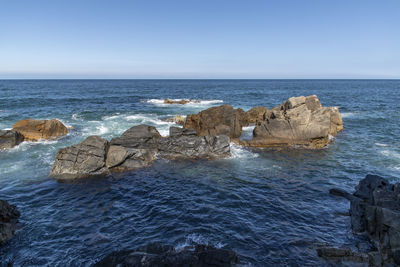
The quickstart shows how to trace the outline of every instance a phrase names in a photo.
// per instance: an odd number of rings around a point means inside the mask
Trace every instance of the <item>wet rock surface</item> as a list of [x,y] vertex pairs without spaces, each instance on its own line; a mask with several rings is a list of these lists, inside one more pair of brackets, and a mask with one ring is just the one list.
[[11,130],[0,130],[0,150],[3,149],[8,149],[13,147],[23,142],[24,138],[19,132]]
[[175,250],[174,247],[157,243],[152,243],[134,250],[117,251],[110,254],[92,266],[98,267],[103,266],[124,266],[128,267],[155,266],[206,266],[235,266],[238,262],[238,257],[236,253],[231,250],[204,245],[197,245],[183,248],[182,250]]
[[6,242],[14,236],[15,231],[17,228],[17,223],[18,219],[20,216],[20,214],[16,206],[14,205],[9,204],[8,202],[4,200],[0,200],[0,245],[4,244]]
[[368,175],[362,179],[356,187],[356,191],[352,194],[343,191],[338,189],[332,189],[330,193],[350,200],[350,211],[351,225],[354,232],[366,235],[376,248],[376,251],[372,251],[368,253],[370,266],[396,266],[400,265],[400,183],[390,184],[388,180],[375,175]]

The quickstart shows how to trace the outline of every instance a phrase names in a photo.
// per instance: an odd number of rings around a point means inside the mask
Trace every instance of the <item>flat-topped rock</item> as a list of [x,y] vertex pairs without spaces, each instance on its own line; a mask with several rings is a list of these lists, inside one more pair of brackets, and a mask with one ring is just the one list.
[[20,214],[16,206],[14,205],[9,204],[8,202],[4,200],[0,200],[0,245],[2,245],[13,237],[15,232],[17,228],[17,223],[18,219],[20,216]]
[[99,266],[114,267],[118,266],[133,267],[156,266],[190,266],[203,267],[210,266],[221,267],[236,266],[238,262],[238,255],[232,250],[221,248],[217,248],[207,245],[202,245],[188,246],[180,250],[176,250],[171,246],[158,243],[152,243],[138,248],[134,250],[126,250],[113,252],[92,266]]
[[164,99],[164,104],[178,104],[182,105],[190,103],[198,103],[201,101],[189,99],[182,99],[178,100],[168,99]]
[[243,141],[242,145],[257,147],[264,147],[288,145],[297,145],[310,148],[320,148],[326,146],[330,141],[331,137],[335,137],[343,128],[342,118],[337,107],[322,107],[316,95],[306,97],[302,96],[298,97],[293,97],[288,100],[279,106],[267,111],[264,115],[265,120],[257,122],[253,132],[253,139],[249,141]]
[[13,125],[13,130],[18,132],[23,136],[25,141],[31,141],[46,140],[58,138],[67,134],[68,130],[66,126],[56,119],[48,120],[43,120],[25,119],[17,122]]
[[67,179],[82,178],[90,176],[103,175],[110,173],[107,167],[106,169],[106,154],[108,147],[108,141],[98,136],[89,136],[84,141],[79,144],[59,150],[56,156],[55,161],[50,172],[50,176],[60,179]]
[[13,147],[23,142],[24,138],[19,132],[11,130],[0,130],[0,150],[3,149],[8,149]]

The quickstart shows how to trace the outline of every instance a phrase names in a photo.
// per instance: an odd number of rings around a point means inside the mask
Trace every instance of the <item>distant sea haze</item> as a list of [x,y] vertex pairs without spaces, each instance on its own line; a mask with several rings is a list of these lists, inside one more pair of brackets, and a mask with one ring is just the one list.
[[[319,243],[354,246],[360,240],[350,233],[349,218],[334,215],[348,211],[348,202],[329,196],[328,189],[335,187],[351,192],[360,179],[368,173],[373,173],[398,182],[400,175],[400,107],[399,102],[400,80],[0,80],[0,129],[9,129],[17,121],[24,118],[47,119],[57,118],[66,125],[75,127],[68,135],[57,140],[23,143],[9,150],[0,152],[0,197],[17,205],[21,213],[20,226],[16,237],[0,249],[0,262],[12,262],[17,266],[25,265],[72,266],[92,264],[113,250],[128,249],[156,241],[172,245],[178,249],[188,244],[200,243],[233,249],[240,255],[240,261],[254,265],[322,266],[327,263],[318,257],[313,246]],[[159,160],[149,167],[109,178],[85,179],[71,183],[60,183],[48,176],[58,149],[78,143],[92,135],[98,135],[109,140],[120,135],[130,127],[140,124],[155,126],[162,136],[168,135],[168,128],[176,124],[163,120],[171,116],[193,114],[210,107],[226,104],[246,110],[256,106],[275,107],[290,97],[317,94],[323,106],[338,106],[343,118],[344,129],[328,146],[320,150],[288,149],[250,149],[231,144],[231,157],[217,160],[179,161]],[[196,100],[184,105],[163,103],[165,98]],[[244,128],[242,138],[251,138],[252,126]]]

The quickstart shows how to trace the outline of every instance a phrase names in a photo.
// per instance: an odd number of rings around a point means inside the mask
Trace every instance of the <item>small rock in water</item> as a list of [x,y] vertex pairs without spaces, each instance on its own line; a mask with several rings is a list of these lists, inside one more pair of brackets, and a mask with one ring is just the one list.
[[18,132],[23,135],[25,140],[29,141],[33,141],[54,139],[68,134],[68,130],[66,126],[57,119],[47,120],[43,120],[25,119],[17,122],[13,125],[13,130]]
[[149,266],[196,266],[200,267],[213,266],[235,266],[238,262],[238,257],[236,253],[231,250],[204,245],[197,245],[183,248],[182,250],[177,251],[172,246],[159,244],[160,243],[152,243],[134,250],[128,250],[113,252],[92,266],[94,267],[107,266],[111,267],[116,266],[136,267]]
[[8,149],[13,147],[23,142],[24,138],[19,132],[11,130],[0,130],[0,150],[3,149]]

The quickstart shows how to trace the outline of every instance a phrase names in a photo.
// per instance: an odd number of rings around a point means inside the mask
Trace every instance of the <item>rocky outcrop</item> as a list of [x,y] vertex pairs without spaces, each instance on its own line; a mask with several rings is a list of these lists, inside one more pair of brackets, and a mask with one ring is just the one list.
[[231,138],[236,139],[240,138],[242,132],[242,128],[241,119],[243,120],[242,110],[235,109],[230,105],[223,105],[216,107],[212,107],[208,109],[202,111],[197,114],[189,115],[187,116],[183,127],[187,129],[194,129],[199,136],[205,136],[209,135],[213,136],[222,135],[226,135]]
[[24,139],[24,138],[19,132],[11,130],[0,130],[0,150],[3,149],[8,149],[13,147],[21,143]]
[[264,114],[265,120],[258,122],[253,131],[253,140],[242,142],[243,145],[255,147],[264,147],[288,145],[297,145],[310,148],[319,148],[323,147],[329,143],[331,138],[336,136],[339,131],[343,129],[342,119],[337,107],[322,107],[316,95],[306,97],[302,96],[298,97],[293,97],[288,100],[279,106],[270,110]]
[[118,266],[133,267],[156,266],[194,266],[198,267],[213,266],[235,266],[238,262],[238,256],[234,251],[222,248],[217,248],[207,245],[198,245],[185,247],[181,250],[175,250],[174,247],[157,243],[152,243],[134,250],[128,250],[113,252],[92,266],[102,266],[113,267]]
[[229,137],[225,135],[219,136],[197,136],[196,130],[176,127],[170,127],[170,136],[166,138],[160,138],[158,146],[158,152],[161,157],[169,159],[183,159],[187,158],[198,159],[205,158],[212,159],[230,156],[230,142]]
[[370,265],[373,266],[400,265],[400,183],[391,184],[385,179],[381,177],[373,175],[368,175],[356,185],[356,190],[352,195],[339,189],[332,189],[329,193],[339,196],[344,197],[350,201],[350,214],[352,230],[356,233],[363,233],[372,241],[377,250],[368,253]]
[[50,176],[59,179],[67,179],[82,178],[90,176],[103,175],[110,173],[107,167],[106,169],[106,156],[108,145],[108,141],[98,136],[89,136],[84,141],[79,144],[59,150],[56,156],[56,158],[50,173]]
[[13,130],[18,132],[23,135],[25,141],[33,141],[54,139],[65,135],[69,132],[66,126],[56,119],[48,120],[43,120],[26,119],[16,122],[13,126]]
[[264,121],[265,119],[265,115],[267,112],[267,111],[266,107],[253,107],[253,108],[246,112],[247,117],[247,121],[249,124],[252,123],[256,123],[259,121]]
[[174,100],[170,99],[164,99],[164,104],[180,104],[182,105],[190,103],[198,103],[201,101],[189,99]]
[[212,159],[230,156],[230,140],[228,136],[203,136],[199,137],[194,130],[186,129],[175,127],[170,127],[170,136],[166,137],[162,137],[154,126],[142,125],[137,125],[127,130],[119,138],[113,138],[110,142],[97,136],[91,136],[86,139],[80,144],[65,148],[60,150],[57,155],[51,171],[50,176],[60,179],[66,179],[81,178],[89,176],[106,175],[113,171],[126,171],[149,166],[157,157],[175,160],[176,159]]
[[10,205],[7,201],[3,200],[0,200],[0,245],[4,244],[6,242],[14,236],[15,231],[17,228],[17,222],[20,215],[19,211],[18,211],[16,206],[12,205]]
[[176,116],[171,117],[163,119],[162,120],[166,122],[170,122],[180,125],[184,125],[185,120],[185,116],[176,115]]

